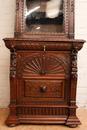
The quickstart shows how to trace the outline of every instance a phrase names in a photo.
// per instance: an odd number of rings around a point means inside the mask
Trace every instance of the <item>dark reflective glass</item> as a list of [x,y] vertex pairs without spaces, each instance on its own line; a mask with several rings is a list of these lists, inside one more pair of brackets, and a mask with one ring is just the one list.
[[30,32],[56,32],[60,33],[63,32],[63,18],[64,20],[63,16],[64,18],[63,13],[63,0],[26,0],[26,9],[25,18],[26,26],[26,30]]

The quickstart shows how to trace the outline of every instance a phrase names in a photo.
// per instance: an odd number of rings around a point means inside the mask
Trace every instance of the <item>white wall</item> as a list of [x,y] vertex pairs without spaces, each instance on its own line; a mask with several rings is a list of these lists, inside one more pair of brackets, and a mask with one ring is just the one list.
[[[4,42],[2,40],[3,38],[8,37],[13,37],[14,33],[14,29],[15,13],[15,0],[2,0],[4,1],[0,0],[0,107],[7,107],[9,103],[10,97],[9,76],[9,71],[10,57],[10,53],[8,49],[4,46]],[[78,82],[77,100],[77,104],[80,106],[87,106],[87,83],[86,85],[87,77],[87,46],[86,42],[82,50],[79,52],[78,57],[78,75],[79,73]],[[76,0],[76,8],[75,15],[76,13],[75,24],[75,37],[87,40],[87,15],[86,11],[87,5],[87,0]]]
[[[78,82],[77,97],[77,103],[80,107],[81,106],[87,107],[87,43],[85,43],[82,49],[79,51],[78,56]],[[75,15],[75,38],[85,39],[87,42],[87,10],[86,12],[87,8],[87,0],[76,0]]]
[[15,0],[0,0],[0,107],[7,107],[9,103],[10,94],[8,93],[10,92],[9,85],[9,70],[10,58],[10,54],[9,50],[5,47],[4,42],[2,40],[3,38],[8,37],[13,37],[14,33],[14,24],[15,18],[14,20],[15,16]]

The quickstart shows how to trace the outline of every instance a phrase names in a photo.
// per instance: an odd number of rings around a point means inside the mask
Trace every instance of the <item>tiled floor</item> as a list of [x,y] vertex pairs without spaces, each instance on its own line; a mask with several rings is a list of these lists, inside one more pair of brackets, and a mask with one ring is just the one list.
[[82,123],[82,125],[81,125],[76,128],[70,128],[66,126],[58,125],[21,125],[14,127],[7,127],[4,123],[5,120],[8,114],[8,109],[0,109],[0,130],[72,130],[70,129],[79,130],[87,130],[87,109],[78,109],[77,114]]

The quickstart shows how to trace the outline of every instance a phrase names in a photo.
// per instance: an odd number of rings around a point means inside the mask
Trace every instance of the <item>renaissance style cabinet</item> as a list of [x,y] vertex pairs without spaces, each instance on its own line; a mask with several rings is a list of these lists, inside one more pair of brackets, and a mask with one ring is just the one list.
[[10,73],[10,106],[9,104],[10,111],[9,115],[5,123],[9,126],[13,126],[17,125],[21,123],[42,124],[64,124],[71,127],[79,126],[80,122],[76,115],[76,99],[77,77],[77,57],[78,51],[83,47],[84,40],[75,40],[74,37],[74,0],[16,0],[16,13],[15,34],[14,38],[6,38],[4,39],[6,47],[10,50],[11,54]]

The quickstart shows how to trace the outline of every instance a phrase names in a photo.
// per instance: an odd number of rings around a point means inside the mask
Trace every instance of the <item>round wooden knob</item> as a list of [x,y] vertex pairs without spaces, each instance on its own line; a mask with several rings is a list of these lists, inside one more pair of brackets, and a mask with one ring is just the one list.
[[40,89],[41,92],[46,92],[47,88],[46,86],[41,86]]

